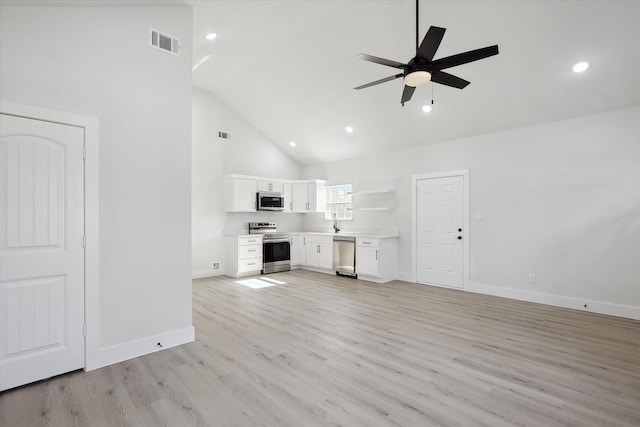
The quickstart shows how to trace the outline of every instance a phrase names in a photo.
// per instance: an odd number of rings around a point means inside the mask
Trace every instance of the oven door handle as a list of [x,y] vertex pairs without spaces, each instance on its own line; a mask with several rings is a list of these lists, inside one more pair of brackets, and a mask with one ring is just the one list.
[[284,238],[286,239],[275,239],[263,240],[263,244],[274,243],[286,243],[284,242],[290,243],[292,239],[288,238]]

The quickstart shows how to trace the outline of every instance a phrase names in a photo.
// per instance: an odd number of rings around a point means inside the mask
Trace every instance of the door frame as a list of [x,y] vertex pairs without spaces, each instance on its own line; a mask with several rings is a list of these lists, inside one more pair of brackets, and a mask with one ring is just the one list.
[[[463,176],[463,229],[465,230],[463,234],[463,290],[467,289],[469,281],[469,256],[470,226],[469,203],[470,198],[469,189],[469,168],[460,170],[421,174],[412,175],[412,228],[411,237],[412,241],[411,252],[411,281],[417,284],[417,184],[419,180]],[[440,286],[434,283],[433,286]]]
[[86,241],[84,255],[84,314],[85,341],[84,348],[84,370],[90,370],[99,350],[100,312],[99,265],[99,147],[99,118],[0,100],[0,113],[23,118],[43,121],[83,128],[84,137],[84,232]]

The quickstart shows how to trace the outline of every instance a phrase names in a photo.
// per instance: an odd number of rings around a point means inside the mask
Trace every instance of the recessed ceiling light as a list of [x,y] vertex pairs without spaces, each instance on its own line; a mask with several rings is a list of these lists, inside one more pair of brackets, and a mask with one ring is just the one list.
[[427,104],[423,106],[422,109],[423,112],[428,113],[432,111],[432,107],[429,105]]
[[207,34],[206,34],[205,38],[208,40],[214,40],[217,36],[217,34],[212,32]]
[[290,141],[289,144],[291,147],[296,147],[296,143],[294,141]]
[[348,126],[345,128],[346,132],[350,134],[354,132],[354,129],[350,126]]
[[589,68],[590,64],[588,62],[584,61],[580,61],[580,62],[575,63],[572,68],[572,71],[576,73],[581,73],[585,71]]

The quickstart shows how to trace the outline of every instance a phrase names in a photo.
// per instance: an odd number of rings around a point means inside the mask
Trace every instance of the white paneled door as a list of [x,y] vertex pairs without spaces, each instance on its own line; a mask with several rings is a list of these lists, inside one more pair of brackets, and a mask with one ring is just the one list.
[[432,284],[457,288],[462,288],[464,284],[464,247],[463,242],[464,206],[463,199],[464,183],[462,175],[438,178],[422,179],[417,181],[416,217],[417,223],[416,279],[418,283]]
[[84,169],[83,156],[84,132],[82,128],[1,114],[0,119],[0,378],[0,391],[84,367],[84,183]]

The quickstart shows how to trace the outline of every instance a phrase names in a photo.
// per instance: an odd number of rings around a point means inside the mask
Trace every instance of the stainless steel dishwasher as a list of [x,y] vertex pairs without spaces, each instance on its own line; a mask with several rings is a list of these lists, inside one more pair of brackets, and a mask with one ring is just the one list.
[[357,277],[355,267],[356,262],[355,247],[355,237],[343,236],[333,236],[333,270],[339,275],[346,275],[354,277]]

